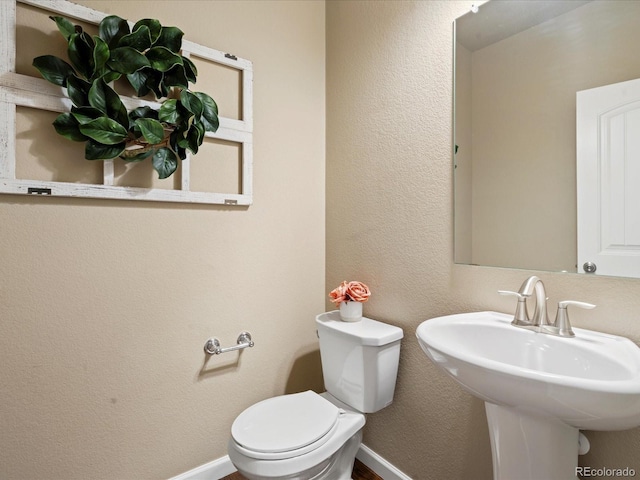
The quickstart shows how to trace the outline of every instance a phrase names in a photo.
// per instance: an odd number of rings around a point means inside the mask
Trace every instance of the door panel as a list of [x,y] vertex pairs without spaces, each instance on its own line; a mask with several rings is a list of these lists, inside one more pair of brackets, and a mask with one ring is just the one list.
[[640,277],[640,79],[582,91],[577,93],[577,180],[578,224],[578,272],[584,272],[583,263],[590,262],[596,264],[596,274],[635,277]]

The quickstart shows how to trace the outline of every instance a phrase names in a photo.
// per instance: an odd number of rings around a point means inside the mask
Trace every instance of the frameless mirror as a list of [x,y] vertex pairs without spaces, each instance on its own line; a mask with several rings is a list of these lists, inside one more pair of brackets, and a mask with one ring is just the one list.
[[[599,274],[619,276],[640,276],[640,264],[621,270],[603,266],[611,258],[628,267],[627,254],[640,260],[640,210],[640,194],[634,194],[640,181],[640,93],[631,93],[631,80],[640,78],[640,58],[636,52],[640,41],[640,1],[614,0],[554,0],[550,1],[492,0],[454,21],[454,97],[455,263],[551,271],[585,272],[585,268]],[[581,107],[588,97],[597,103],[606,93],[597,89],[613,85],[623,92],[624,108],[614,95],[613,106]],[[599,256],[586,258],[578,251],[586,244],[595,245]],[[602,124],[580,119],[586,111],[599,120],[615,110]],[[576,176],[588,180],[578,185]],[[586,172],[586,165],[593,165],[593,171]],[[598,152],[586,151],[593,146]]]

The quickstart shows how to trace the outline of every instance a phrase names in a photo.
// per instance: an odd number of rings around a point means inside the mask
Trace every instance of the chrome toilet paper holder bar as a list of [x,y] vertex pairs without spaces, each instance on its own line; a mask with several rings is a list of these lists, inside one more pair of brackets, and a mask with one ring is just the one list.
[[221,348],[219,340],[215,337],[208,339],[204,346],[204,351],[209,355],[218,355],[220,354],[252,347],[254,346],[250,332],[241,332],[237,339],[237,345],[231,347]]

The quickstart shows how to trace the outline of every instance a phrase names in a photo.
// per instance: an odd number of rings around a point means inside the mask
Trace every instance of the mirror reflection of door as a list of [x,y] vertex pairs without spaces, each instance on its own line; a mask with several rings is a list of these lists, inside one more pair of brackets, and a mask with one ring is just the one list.
[[481,5],[477,13],[470,12],[455,21],[454,108],[454,146],[459,147],[455,155],[454,242],[456,263],[557,272],[582,272],[582,264],[577,263],[576,126],[576,92],[640,78],[640,62],[634,60],[640,39],[640,0],[546,1],[492,0]]
[[578,271],[583,273],[595,267],[595,274],[640,277],[640,79],[638,79],[577,92],[577,159]]

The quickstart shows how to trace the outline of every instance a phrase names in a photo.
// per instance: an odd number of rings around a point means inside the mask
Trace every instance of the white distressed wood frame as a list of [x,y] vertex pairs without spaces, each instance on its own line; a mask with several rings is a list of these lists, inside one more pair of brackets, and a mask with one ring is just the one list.
[[[252,204],[253,124],[253,71],[251,62],[186,40],[182,41],[182,56],[195,57],[236,69],[242,74],[242,120],[219,117],[220,125],[216,133],[206,132],[206,137],[234,142],[241,145],[241,193],[215,193],[190,191],[190,156],[182,161],[182,181],[180,190],[127,187],[114,185],[114,174],[113,161],[104,161],[103,185],[16,179],[16,107],[21,106],[56,112],[70,111],[71,103],[63,88],[54,85],[43,79],[15,73],[16,47],[16,17],[17,3],[32,5],[45,11],[97,25],[107,14],[63,0],[0,0],[0,194],[39,194],[59,196],[214,204],[235,205],[248,205]],[[122,98],[128,110],[144,105],[158,108],[160,104],[133,98]],[[62,142],[67,140],[60,136]]]

